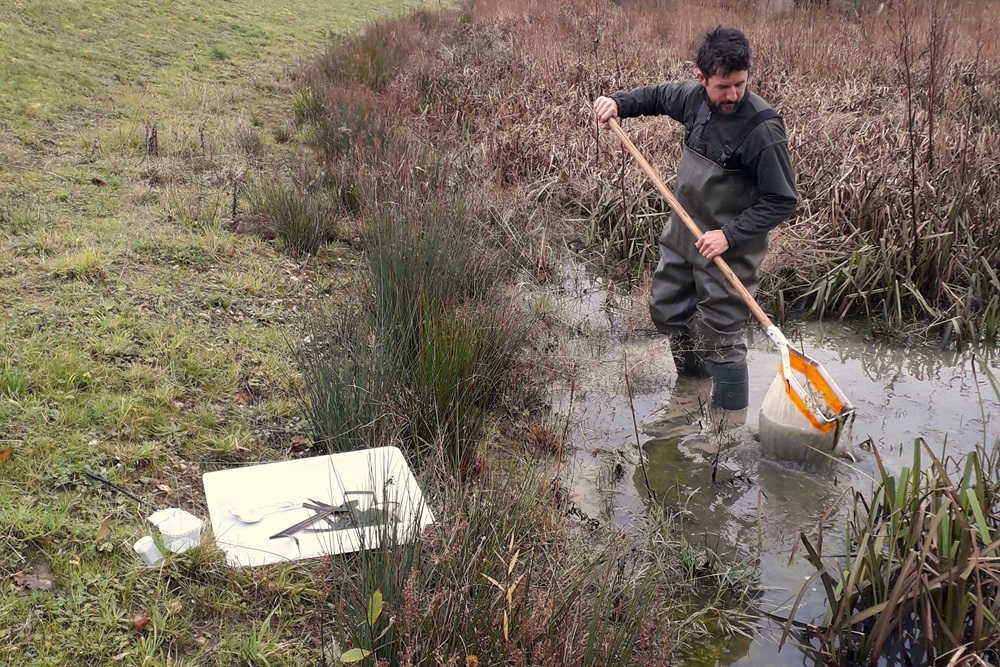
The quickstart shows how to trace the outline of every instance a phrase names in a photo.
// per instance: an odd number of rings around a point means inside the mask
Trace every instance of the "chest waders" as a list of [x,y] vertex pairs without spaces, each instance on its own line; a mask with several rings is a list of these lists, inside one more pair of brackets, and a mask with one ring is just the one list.
[[[671,346],[680,374],[707,376],[709,371],[713,379],[713,407],[740,411],[748,406],[747,348],[741,328],[750,315],[750,309],[732,289],[718,267],[698,253],[692,233],[672,213],[659,239],[660,258],[652,280],[650,303],[651,318],[658,331],[671,336]],[[704,232],[718,229],[758,202],[759,191],[743,169],[728,169],[684,145],[682,158],[678,167],[674,194],[681,205]],[[753,296],[758,288],[758,270],[767,250],[767,237],[764,233],[721,255]]]

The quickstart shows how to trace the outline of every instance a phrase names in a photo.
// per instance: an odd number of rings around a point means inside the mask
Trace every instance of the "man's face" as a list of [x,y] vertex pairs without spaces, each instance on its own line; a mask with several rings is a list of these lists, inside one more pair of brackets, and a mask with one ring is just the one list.
[[700,82],[705,86],[710,105],[714,113],[724,116],[733,114],[737,106],[742,100],[745,94],[749,71],[736,71],[725,74],[717,73],[707,79],[702,72],[698,70],[697,75]]

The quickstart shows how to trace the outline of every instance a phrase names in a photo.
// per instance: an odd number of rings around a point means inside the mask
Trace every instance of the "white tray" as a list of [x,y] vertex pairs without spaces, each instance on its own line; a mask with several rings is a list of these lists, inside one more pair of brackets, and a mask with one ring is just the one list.
[[[202,476],[212,528],[216,542],[227,553],[227,562],[234,566],[250,566],[350,552],[376,547],[392,527],[374,525],[321,532],[300,531],[292,538],[269,538],[314,513],[311,509],[299,508],[266,515],[257,523],[243,523],[228,511],[234,507],[260,507],[288,501],[299,502],[317,501],[339,506],[347,500],[358,500],[360,510],[372,509],[373,502],[395,527],[395,540],[408,541],[434,520],[430,509],[424,505],[421,490],[401,451],[394,446],[210,472]],[[315,526],[323,529],[327,524],[320,520]]]

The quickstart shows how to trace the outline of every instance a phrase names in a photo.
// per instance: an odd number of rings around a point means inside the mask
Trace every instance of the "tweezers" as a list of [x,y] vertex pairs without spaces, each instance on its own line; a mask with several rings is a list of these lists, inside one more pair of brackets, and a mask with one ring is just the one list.
[[295,534],[304,530],[310,530],[310,526],[322,520],[327,522],[333,529],[344,515],[350,515],[357,511],[359,501],[354,500],[335,506],[311,499],[306,499],[310,502],[302,503],[304,508],[312,510],[315,514],[286,528],[270,537],[269,539],[288,538],[294,539]]

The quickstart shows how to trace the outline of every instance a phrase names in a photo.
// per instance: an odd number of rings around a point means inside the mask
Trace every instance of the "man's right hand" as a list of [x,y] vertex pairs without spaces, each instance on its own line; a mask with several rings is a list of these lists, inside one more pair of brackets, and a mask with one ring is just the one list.
[[618,118],[618,107],[616,102],[610,97],[602,96],[595,100],[594,105],[594,110],[601,124],[604,129],[609,129],[608,121],[612,118]]

